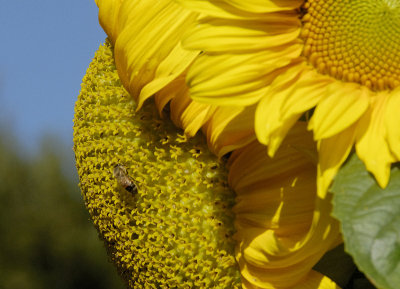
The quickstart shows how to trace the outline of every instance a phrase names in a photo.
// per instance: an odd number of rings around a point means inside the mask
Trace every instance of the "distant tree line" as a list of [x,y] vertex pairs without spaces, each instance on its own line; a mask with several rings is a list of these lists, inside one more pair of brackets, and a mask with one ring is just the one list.
[[57,143],[50,140],[44,142],[44,148],[36,155],[28,158],[24,157],[18,152],[18,148],[8,135],[3,133],[0,137],[0,289],[41,289],[46,288],[69,289],[111,289],[124,288],[115,268],[108,261],[105,250],[85,210],[78,186],[77,181],[72,178],[72,174],[66,174],[62,169],[62,151],[58,149]]

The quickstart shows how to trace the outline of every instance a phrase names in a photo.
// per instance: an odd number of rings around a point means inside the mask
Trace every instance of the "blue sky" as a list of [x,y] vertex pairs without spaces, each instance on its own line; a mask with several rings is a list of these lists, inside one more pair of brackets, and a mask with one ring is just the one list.
[[1,125],[11,130],[25,151],[32,153],[38,150],[42,136],[48,134],[53,134],[68,147],[72,148],[72,134],[74,103],[78,95],[82,78],[99,45],[104,42],[106,36],[98,23],[98,10],[94,0],[72,0],[66,1],[44,0],[0,0],[0,33],[1,37],[0,52],[0,117]]

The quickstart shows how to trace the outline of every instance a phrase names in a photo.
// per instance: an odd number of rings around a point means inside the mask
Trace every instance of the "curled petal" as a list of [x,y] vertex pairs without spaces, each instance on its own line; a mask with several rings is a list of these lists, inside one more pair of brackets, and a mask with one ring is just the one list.
[[241,268],[242,277],[250,284],[256,288],[283,288],[298,285],[309,276],[312,268],[325,252],[335,246],[340,237],[338,222],[330,216],[331,206],[331,194],[320,197],[316,194],[315,180],[316,172],[315,156],[317,152],[311,134],[306,129],[306,123],[298,122],[288,134],[280,149],[273,159],[268,157],[263,146],[256,141],[236,151],[231,155],[229,180],[237,195],[237,203],[234,208],[236,219],[237,259]]

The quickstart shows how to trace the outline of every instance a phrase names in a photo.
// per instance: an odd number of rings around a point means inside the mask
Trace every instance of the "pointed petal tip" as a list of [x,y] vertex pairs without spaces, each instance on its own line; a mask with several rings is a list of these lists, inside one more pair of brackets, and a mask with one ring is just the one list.
[[330,186],[336,174],[336,172],[332,173],[326,173],[320,172],[320,168],[318,168],[317,185],[317,194],[321,199],[325,198],[328,192]]
[[384,189],[387,187],[390,177],[390,164],[384,168],[371,170],[371,172],[374,176],[379,186],[383,189]]

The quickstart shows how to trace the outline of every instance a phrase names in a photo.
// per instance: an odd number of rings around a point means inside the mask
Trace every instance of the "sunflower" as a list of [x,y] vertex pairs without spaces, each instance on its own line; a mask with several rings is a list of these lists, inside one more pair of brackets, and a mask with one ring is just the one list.
[[304,288],[337,289],[337,285],[325,273],[340,284],[346,284],[337,275],[338,270],[324,270],[316,264],[328,250],[342,242],[337,221],[330,216],[331,194],[324,199],[318,198],[315,191],[316,149],[311,133],[306,131],[306,122],[298,122],[288,134],[274,158],[268,157],[263,146],[256,140],[233,152],[229,159],[229,178],[224,163],[208,151],[202,134],[188,139],[169,122],[158,118],[152,102],[147,102],[140,110],[135,112],[136,104],[122,86],[115,69],[112,47],[108,41],[97,52],[84,78],[75,108],[74,131],[74,147],[82,192],[88,210],[106,246],[111,259],[130,288],[239,288]]
[[[244,288],[337,288],[335,282],[311,269],[326,252],[341,242],[337,221],[330,216],[331,206],[328,188],[334,176],[355,145],[357,153],[383,188],[387,184],[390,173],[390,165],[400,159],[400,129],[396,124],[400,117],[396,112],[400,104],[396,60],[398,55],[396,29],[390,30],[391,26],[399,26],[395,1],[344,1],[252,0],[246,1],[218,0],[97,0],[100,23],[112,41],[117,70],[122,83],[137,103],[137,109],[141,108],[146,100],[153,96],[160,114],[169,102],[172,122],[184,129],[186,134],[192,136],[200,129],[205,133],[210,149],[219,157],[231,152],[229,174],[230,184],[238,196],[234,211],[236,215],[236,258],[240,266]],[[267,144],[269,156],[264,152]],[[375,46],[384,49],[383,54]],[[317,180],[317,192],[314,187]]]
[[139,110],[146,100],[154,96],[160,115],[164,107],[169,104],[172,119],[177,126],[184,128],[186,135],[193,136],[201,129],[206,133],[210,149],[220,157],[233,150],[248,144],[256,138],[253,125],[256,105],[243,107],[210,105],[193,100],[186,82],[187,71],[195,59],[200,55],[202,51],[184,49],[181,40],[195,25],[201,14],[189,10],[172,0],[147,1],[127,0],[96,0],[99,10],[99,22],[109,37],[113,45],[116,65],[120,79],[124,86],[138,103]]
[[318,187],[321,194],[325,193],[337,171],[355,145],[356,152],[369,171],[373,173],[382,188],[388,184],[391,164],[400,160],[400,116],[398,112],[400,105],[400,41],[400,2],[389,0],[352,1],[348,0],[311,0],[307,1],[293,0],[238,1],[232,0],[210,1],[181,0],[182,5],[201,13],[196,25],[186,35],[183,42],[185,48],[202,51],[188,70],[187,82],[192,100],[215,106],[256,107],[254,126],[258,141],[268,146],[269,155],[273,156],[289,130],[298,119],[311,109],[312,115],[308,125],[318,143],[319,158],[318,173]]
[[273,156],[289,130],[300,117],[312,115],[308,125],[318,143],[319,159],[317,180],[319,194],[325,194],[334,176],[355,145],[356,152],[383,188],[388,184],[391,164],[400,160],[400,114],[396,113],[400,105],[400,56],[398,43],[400,2],[387,0],[351,1],[347,0],[327,1],[274,0],[256,1],[211,0],[119,1],[98,0],[101,24],[115,44],[116,60],[122,81],[141,106],[146,99],[155,94],[159,109],[172,100],[172,115],[176,123],[185,128],[187,135],[194,135],[202,126],[208,137],[210,148],[220,156],[249,143],[256,137],[262,143],[268,146],[268,155]]

